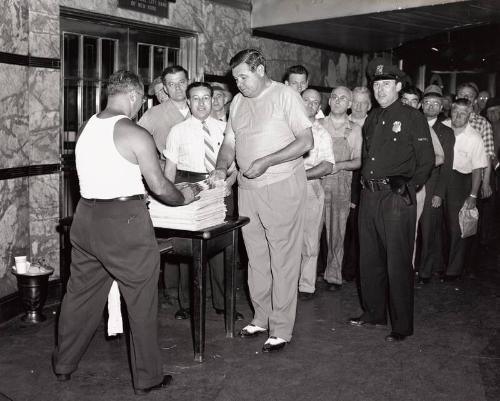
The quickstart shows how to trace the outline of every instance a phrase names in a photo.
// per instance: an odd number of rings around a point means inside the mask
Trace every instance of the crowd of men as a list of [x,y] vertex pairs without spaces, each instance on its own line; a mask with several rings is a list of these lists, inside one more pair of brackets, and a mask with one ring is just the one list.
[[[151,193],[170,206],[195,201],[197,193],[189,183],[201,180],[225,180],[227,214],[247,216],[251,222],[241,230],[248,258],[248,288],[255,316],[240,332],[242,339],[268,334],[261,351],[274,352],[283,349],[292,339],[298,300],[314,299],[317,282],[324,279],[329,291],[340,291],[344,282],[357,279],[360,285],[363,314],[348,320],[349,325],[370,327],[392,325],[386,341],[399,342],[413,334],[413,300],[415,275],[422,286],[438,275],[442,281],[455,281],[463,275],[468,256],[478,251],[480,235],[462,239],[459,218],[459,211],[479,207],[482,225],[492,193],[500,134],[500,102],[469,82],[459,86],[448,115],[444,114],[445,97],[440,86],[429,85],[423,93],[417,88],[403,85],[405,74],[385,60],[372,60],[367,71],[371,87],[334,87],[329,97],[327,115],[321,109],[321,93],[310,87],[308,69],[299,65],[288,68],[282,84],[267,76],[265,55],[253,48],[238,52],[229,63],[239,93],[234,96],[223,85],[189,81],[188,72],[180,66],[167,67],[149,89],[159,102],[142,116],[136,125],[132,120],[143,103],[144,88],[139,77],[127,71],[118,71],[109,79],[107,107],[81,128],[75,151],[82,196],[71,232],[73,246],[71,275],[59,322],[59,340],[52,360],[58,380],[69,380],[98,324],[112,279],[117,280],[129,313],[134,391],[140,395],[167,386],[172,377],[162,374],[158,358],[156,332],[156,311],[159,259],[144,199],[143,175]],[[165,269],[166,295],[180,304],[175,319],[190,318],[188,266],[181,263]],[[224,314],[223,255],[216,255],[209,262],[214,310]],[[323,229],[327,240],[321,243]]]

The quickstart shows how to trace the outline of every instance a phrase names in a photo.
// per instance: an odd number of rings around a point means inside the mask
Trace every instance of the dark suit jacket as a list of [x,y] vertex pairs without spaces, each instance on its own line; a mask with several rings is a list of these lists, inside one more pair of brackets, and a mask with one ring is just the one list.
[[432,195],[438,196],[443,200],[446,192],[446,187],[450,178],[453,164],[455,137],[453,130],[443,124],[439,120],[434,123],[433,128],[439,140],[444,152],[444,162],[441,166],[434,168],[431,176],[431,180],[435,180],[436,184]]

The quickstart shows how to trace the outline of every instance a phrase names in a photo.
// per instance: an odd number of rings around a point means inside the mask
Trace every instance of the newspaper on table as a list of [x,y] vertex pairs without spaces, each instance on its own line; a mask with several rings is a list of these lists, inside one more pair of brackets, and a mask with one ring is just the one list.
[[[201,189],[198,195],[199,199],[187,205],[174,207],[168,206],[150,197],[149,210],[154,227],[159,227],[195,231],[204,229],[224,222],[226,214],[226,207],[224,203],[224,198],[225,188],[224,181],[220,181],[210,184],[206,179],[189,185],[194,185]],[[175,185],[181,187],[187,183],[180,183]]]

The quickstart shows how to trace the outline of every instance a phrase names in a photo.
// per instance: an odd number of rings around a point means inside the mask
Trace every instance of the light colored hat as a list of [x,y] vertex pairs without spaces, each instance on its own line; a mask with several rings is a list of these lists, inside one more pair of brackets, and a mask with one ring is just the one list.
[[437,85],[433,84],[431,85],[430,85],[425,88],[423,96],[425,97],[428,96],[434,96],[441,97],[443,96],[442,89]]

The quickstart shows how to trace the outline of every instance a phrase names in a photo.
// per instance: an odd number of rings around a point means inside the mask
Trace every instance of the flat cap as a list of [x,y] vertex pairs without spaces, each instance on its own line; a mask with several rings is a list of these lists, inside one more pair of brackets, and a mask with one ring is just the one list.
[[367,74],[371,81],[384,80],[401,80],[405,76],[404,72],[397,67],[393,65],[388,61],[380,58],[376,58],[369,63],[367,67]]
[[424,97],[428,96],[432,96],[441,97],[443,96],[442,90],[438,85],[432,84],[425,88],[423,95]]

